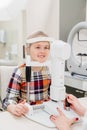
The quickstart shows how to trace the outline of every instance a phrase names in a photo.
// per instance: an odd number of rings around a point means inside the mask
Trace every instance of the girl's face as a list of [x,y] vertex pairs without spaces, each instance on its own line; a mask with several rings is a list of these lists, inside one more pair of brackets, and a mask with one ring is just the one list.
[[39,42],[31,44],[29,48],[29,53],[32,61],[36,61],[42,63],[40,62],[45,62],[47,60],[50,50],[50,43],[45,41],[46,42]]

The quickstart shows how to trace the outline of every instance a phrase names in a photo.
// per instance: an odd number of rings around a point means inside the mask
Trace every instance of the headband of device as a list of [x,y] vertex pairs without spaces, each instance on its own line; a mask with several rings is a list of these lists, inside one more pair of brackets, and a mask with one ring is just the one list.
[[36,37],[38,38],[34,38],[28,39],[26,40],[26,44],[31,44],[37,42],[46,41],[50,43],[51,43],[55,40],[53,38],[49,37]]

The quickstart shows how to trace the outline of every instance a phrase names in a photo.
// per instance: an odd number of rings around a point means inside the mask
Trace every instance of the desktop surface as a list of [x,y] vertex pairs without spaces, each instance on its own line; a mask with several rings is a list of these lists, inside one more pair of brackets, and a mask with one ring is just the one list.
[[[50,129],[55,130],[57,130],[57,128],[53,128],[47,127],[38,123],[36,123],[36,122],[31,120],[31,119],[26,118],[25,116],[19,117],[14,116],[8,112],[7,111],[5,112],[0,112],[0,130],[30,130],[28,129],[33,130],[52,130]],[[83,130],[81,129],[82,127],[82,122],[75,124],[72,125],[71,129],[74,130]],[[87,98],[82,98],[80,99],[79,99],[82,104],[82,105],[86,106],[87,109]]]

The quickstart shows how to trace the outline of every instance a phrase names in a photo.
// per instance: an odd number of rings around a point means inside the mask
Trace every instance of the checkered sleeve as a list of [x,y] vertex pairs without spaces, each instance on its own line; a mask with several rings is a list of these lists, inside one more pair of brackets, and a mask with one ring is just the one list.
[[2,102],[2,107],[5,109],[7,109],[7,106],[10,104],[17,104],[18,100],[18,99],[20,96],[20,87],[21,79],[20,74],[21,76],[20,71],[20,69],[16,68],[13,73],[11,78],[7,89],[7,93],[6,97]]

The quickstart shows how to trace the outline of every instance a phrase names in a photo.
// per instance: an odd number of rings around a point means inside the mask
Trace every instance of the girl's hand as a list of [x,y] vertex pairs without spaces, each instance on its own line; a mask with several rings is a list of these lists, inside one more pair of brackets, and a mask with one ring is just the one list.
[[25,100],[23,101],[22,102],[15,105],[16,104],[12,104],[8,105],[7,110],[12,113],[12,114],[17,116],[21,116],[27,113],[29,109],[28,108],[25,104],[26,101]]

